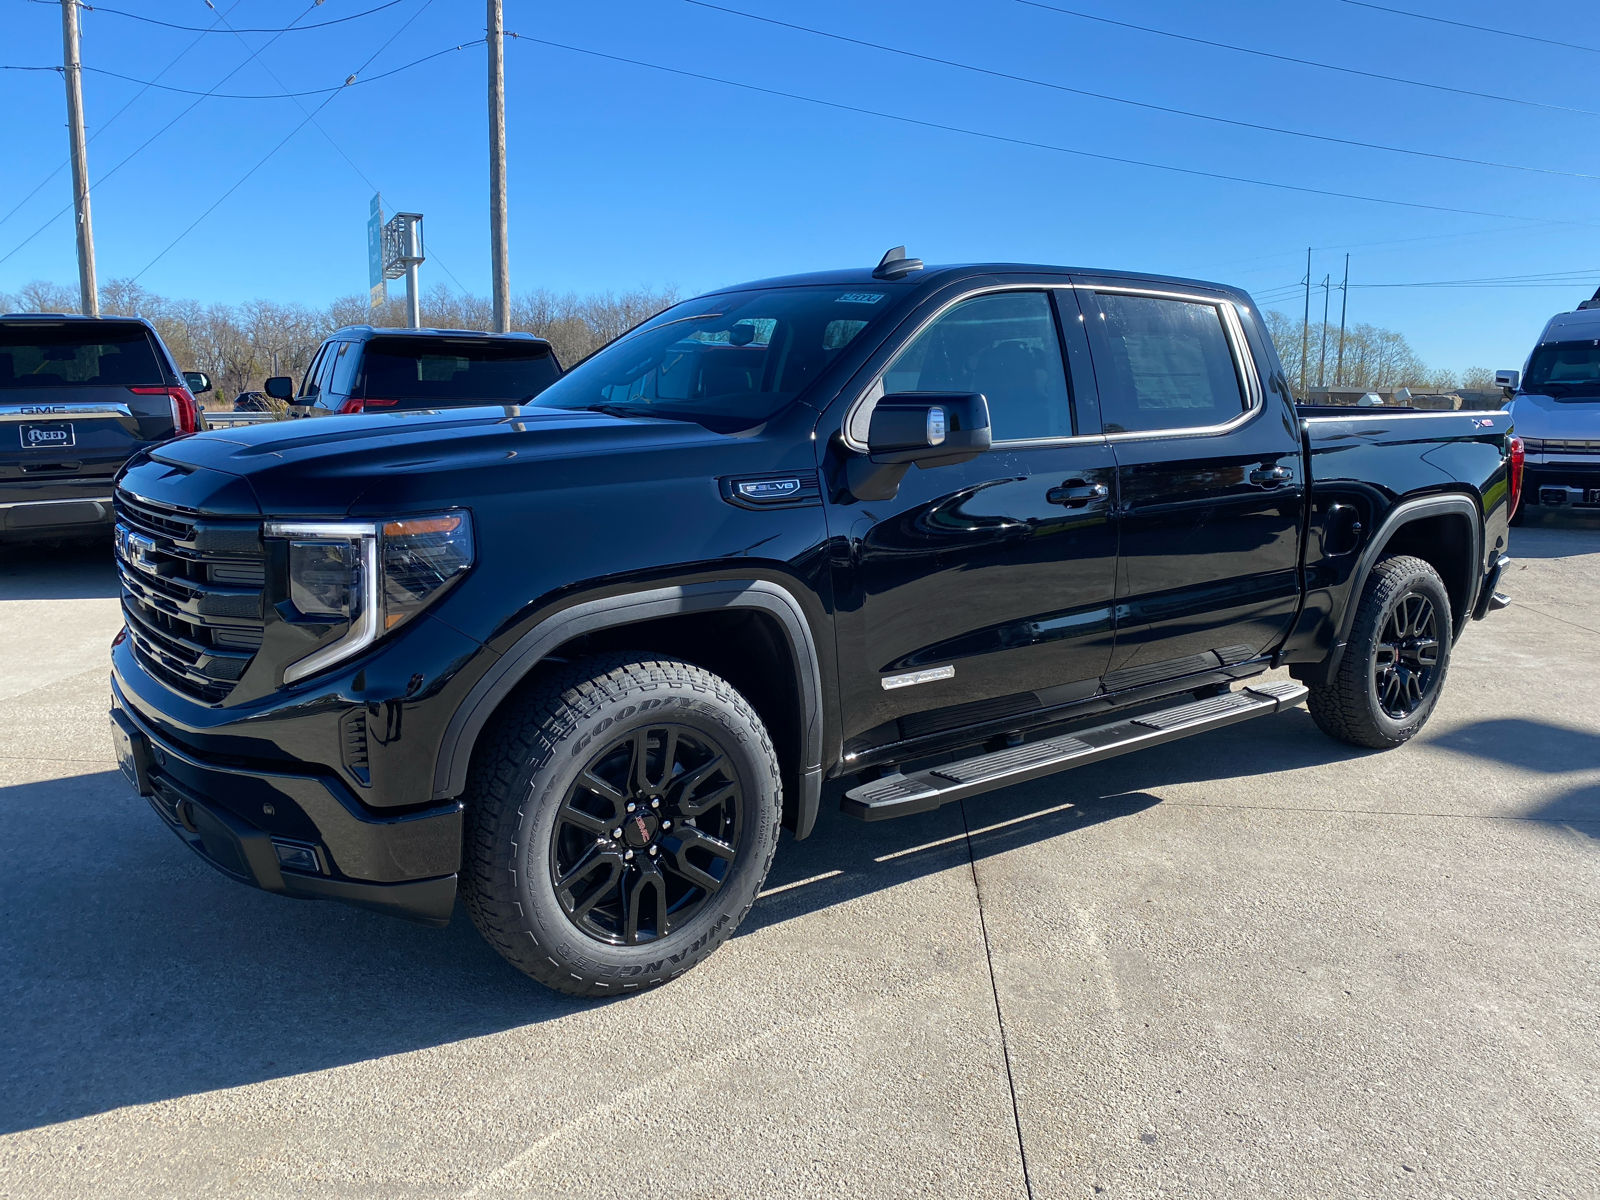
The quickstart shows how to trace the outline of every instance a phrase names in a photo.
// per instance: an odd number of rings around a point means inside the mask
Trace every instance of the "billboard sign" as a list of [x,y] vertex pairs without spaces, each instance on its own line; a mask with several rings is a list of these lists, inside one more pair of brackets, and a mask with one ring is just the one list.
[[385,278],[383,244],[383,216],[380,193],[372,197],[367,228],[369,268],[369,303],[373,309],[387,304],[387,290]]

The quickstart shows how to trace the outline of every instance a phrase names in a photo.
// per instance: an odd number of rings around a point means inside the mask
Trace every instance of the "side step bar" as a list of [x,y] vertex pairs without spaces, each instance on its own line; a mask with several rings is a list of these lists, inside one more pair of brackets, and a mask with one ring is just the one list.
[[1287,681],[1251,685],[1237,691],[1106,725],[970,758],[905,775],[890,775],[847,791],[841,802],[841,812],[863,821],[877,821],[927,811],[947,803],[1276,712],[1299,704],[1309,694],[1306,685]]

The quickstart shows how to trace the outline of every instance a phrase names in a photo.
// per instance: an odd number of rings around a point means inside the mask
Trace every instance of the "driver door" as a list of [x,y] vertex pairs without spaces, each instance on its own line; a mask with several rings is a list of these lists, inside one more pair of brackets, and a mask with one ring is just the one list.
[[[982,392],[990,405],[994,448],[965,463],[908,471],[894,500],[855,502],[847,496],[829,506],[830,527],[850,550],[836,569],[837,622],[847,762],[884,747],[1094,694],[1112,656],[1117,532],[1114,515],[1115,461],[1091,404],[1074,405],[1073,396],[1093,397],[1082,328],[1072,290],[1036,287],[990,291],[956,301],[913,334],[872,387],[862,408],[902,391]],[[865,426],[858,407],[851,427]]]

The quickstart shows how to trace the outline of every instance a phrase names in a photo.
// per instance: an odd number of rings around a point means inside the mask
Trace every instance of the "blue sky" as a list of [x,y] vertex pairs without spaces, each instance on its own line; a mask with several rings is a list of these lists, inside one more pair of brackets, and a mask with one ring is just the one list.
[[[1145,109],[840,42],[678,0],[506,1],[506,50],[512,288],[592,291],[670,284],[690,293],[737,280],[873,261],[894,243],[931,262],[1002,260],[1129,268],[1226,280],[1296,314],[1308,244],[1317,280],[1350,260],[1355,285],[1590,272],[1560,287],[1352,287],[1349,318],[1402,329],[1430,366],[1519,365],[1544,320],[1600,287],[1600,114],[1599,94],[1600,54],[1403,17],[1341,0],[1116,3],[1111,0],[1040,0],[1056,7],[1349,68],[1533,102],[1516,104],[1275,61],[1052,12],[1018,1],[719,0],[725,7],[1008,74],[1237,121],[1535,169],[1512,170],[1348,146]],[[422,280],[488,292],[485,48],[471,45],[377,81],[300,99],[322,128],[282,94],[367,78],[483,36],[483,5],[452,0],[215,0],[115,0],[110,7],[182,25],[270,29],[378,12],[301,33],[194,34],[96,9],[84,15],[84,64],[138,80],[171,86],[220,93],[204,100],[93,72],[84,77],[100,279],[132,276],[161,294],[232,303],[258,297],[317,304],[366,289],[365,217],[375,185],[387,206],[425,212],[429,255]],[[65,160],[64,99],[59,74],[0,70],[1,217]],[[0,225],[1,292],[37,278],[76,283],[70,216],[15,249],[71,198],[65,169]],[[1539,0],[1513,7],[1487,0],[1391,0],[1391,6],[1600,48],[1600,8]],[[34,0],[0,0],[6,66],[60,63],[60,8]],[[1063,149],[1477,214],[1337,198],[1063,153]],[[731,86],[736,82],[889,115],[873,115]],[[185,236],[184,231],[281,143],[282,147]],[[178,117],[109,178],[108,171]]]

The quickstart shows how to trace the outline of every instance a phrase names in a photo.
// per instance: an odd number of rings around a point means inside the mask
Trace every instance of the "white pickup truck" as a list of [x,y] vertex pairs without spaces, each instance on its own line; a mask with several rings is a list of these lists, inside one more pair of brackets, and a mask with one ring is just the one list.
[[1525,447],[1523,506],[1513,517],[1513,524],[1520,523],[1527,505],[1600,509],[1600,290],[1575,311],[1557,314],[1547,324],[1521,372],[1498,371],[1495,382],[1515,394],[1507,407]]

